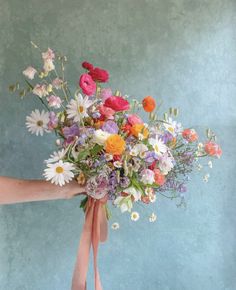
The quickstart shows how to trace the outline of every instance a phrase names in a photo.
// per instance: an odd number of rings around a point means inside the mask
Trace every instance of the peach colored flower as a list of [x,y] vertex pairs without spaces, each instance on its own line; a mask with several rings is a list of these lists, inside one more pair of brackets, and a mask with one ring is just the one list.
[[102,116],[108,119],[114,119],[113,115],[115,114],[115,111],[112,109],[103,105],[102,104],[99,108],[99,111]]
[[105,148],[106,152],[111,154],[114,155],[120,155],[124,152],[126,145],[125,141],[124,140],[120,135],[116,134],[113,134],[109,137],[108,137],[105,143]]
[[222,154],[222,150],[219,145],[212,141],[207,141],[209,142],[205,143],[204,147],[205,151],[208,155],[213,156],[220,158],[220,157]]
[[187,141],[191,143],[195,141],[197,141],[198,137],[198,136],[195,130],[193,129],[186,129],[184,130],[183,130],[182,134],[183,138],[187,140]]
[[145,124],[136,124],[132,126],[130,130],[131,134],[134,136],[138,138],[140,133],[141,134],[142,134],[145,140],[149,135],[149,130],[143,125]]

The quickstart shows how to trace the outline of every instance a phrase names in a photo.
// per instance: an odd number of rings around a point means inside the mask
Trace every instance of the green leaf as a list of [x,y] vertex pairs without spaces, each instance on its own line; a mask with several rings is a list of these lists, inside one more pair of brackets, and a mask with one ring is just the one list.
[[90,153],[91,152],[87,149],[86,149],[82,151],[78,154],[77,161],[80,161],[86,159],[86,158]]
[[86,208],[87,200],[88,202],[88,197],[87,196],[81,201],[80,205],[80,209],[81,207],[85,213]]
[[107,204],[106,203],[105,208],[107,220],[109,220],[111,218],[112,214],[112,213]]
[[103,148],[104,147],[98,144],[96,144],[90,151],[90,152],[92,156],[96,156]]

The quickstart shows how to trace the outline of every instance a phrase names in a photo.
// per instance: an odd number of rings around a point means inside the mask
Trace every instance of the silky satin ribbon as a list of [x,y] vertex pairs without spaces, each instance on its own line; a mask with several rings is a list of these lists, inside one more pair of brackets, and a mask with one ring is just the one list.
[[85,220],[79,245],[77,257],[72,282],[72,286],[71,290],[86,290],[86,279],[88,270],[89,260],[90,247],[92,246],[93,250],[94,270],[95,286],[95,290],[102,290],[102,287],[99,274],[97,263],[97,258],[98,252],[99,242],[104,242],[107,240],[108,232],[108,226],[105,208],[105,205],[107,201],[107,196],[102,199],[98,200],[89,197],[86,207]]

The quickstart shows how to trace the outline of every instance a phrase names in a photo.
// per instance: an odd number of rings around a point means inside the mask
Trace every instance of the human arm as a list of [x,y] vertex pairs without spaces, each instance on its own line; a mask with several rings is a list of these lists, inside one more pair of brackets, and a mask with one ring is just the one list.
[[0,204],[10,204],[24,202],[41,201],[48,200],[63,199],[67,199],[79,194],[85,194],[85,187],[78,185],[77,181],[73,181],[63,186],[54,185],[47,181],[43,180],[26,180],[0,176]]

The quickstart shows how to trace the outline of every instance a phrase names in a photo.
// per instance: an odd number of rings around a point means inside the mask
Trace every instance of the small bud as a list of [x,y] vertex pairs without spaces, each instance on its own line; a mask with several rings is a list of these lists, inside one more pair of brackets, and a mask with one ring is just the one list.
[[39,73],[39,78],[42,78],[40,79],[44,78],[44,73],[42,72]]
[[61,145],[61,140],[59,139],[56,140],[56,145],[59,146]]
[[178,108],[175,108],[173,114],[174,112],[174,116],[178,116],[179,112]]
[[116,96],[121,96],[121,92],[118,90],[116,90],[115,95]]
[[173,107],[169,108],[169,113],[170,115],[173,114],[174,109],[172,108]]
[[47,87],[47,90],[50,94],[52,92],[53,88],[51,84],[50,83]]
[[85,175],[84,175],[82,171],[77,177],[76,179],[78,183],[78,184],[82,186],[85,185],[86,181]]

